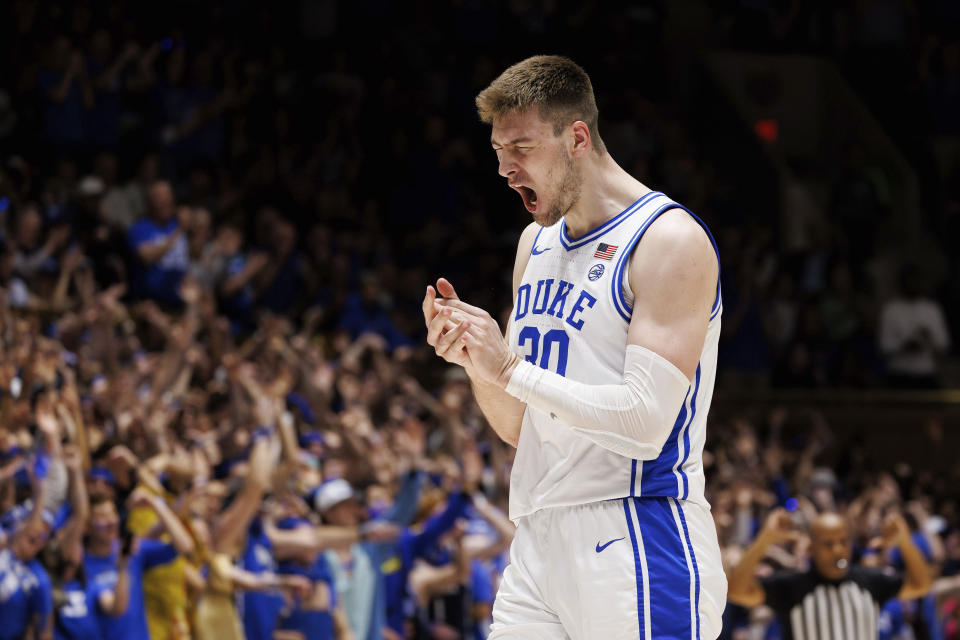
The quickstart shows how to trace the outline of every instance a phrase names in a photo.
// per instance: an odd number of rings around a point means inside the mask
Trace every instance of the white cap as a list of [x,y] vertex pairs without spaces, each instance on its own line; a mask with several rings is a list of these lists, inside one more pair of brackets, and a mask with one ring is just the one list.
[[77,186],[78,193],[82,196],[94,196],[99,195],[104,191],[105,187],[104,181],[100,178],[94,175],[87,175],[80,180]]
[[344,501],[354,497],[354,492],[352,486],[344,479],[337,478],[324,483],[316,490],[314,498],[314,506],[318,512],[323,513]]

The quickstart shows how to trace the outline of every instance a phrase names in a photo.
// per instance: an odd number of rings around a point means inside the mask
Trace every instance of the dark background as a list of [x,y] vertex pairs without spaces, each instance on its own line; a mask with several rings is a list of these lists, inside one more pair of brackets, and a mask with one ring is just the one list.
[[[928,559],[944,577],[960,572],[957,327],[960,314],[960,3],[949,0],[565,2],[543,0],[412,2],[318,0],[295,2],[19,2],[0,3],[0,416],[0,455],[5,461],[37,448],[34,403],[55,385],[66,390],[52,402],[82,404],[94,465],[115,465],[120,495],[136,486],[135,466],[159,454],[198,462],[174,497],[197,475],[235,490],[260,416],[244,388],[297,396],[299,445],[298,490],[308,491],[341,474],[358,487],[394,487],[405,470],[397,461],[416,454],[449,489],[467,458],[481,460],[489,500],[505,509],[513,450],[491,434],[465,383],[426,347],[420,305],[425,286],[442,274],[467,300],[500,316],[511,307],[510,278],[518,236],[530,217],[499,175],[487,128],[476,119],[473,97],[509,65],[535,53],[568,54],[591,74],[600,111],[599,131],[614,158],[637,178],[691,208],[711,226],[720,247],[724,309],[718,379],[704,458],[707,492],[727,562],[749,545],[772,506],[792,508],[801,519],[835,508],[851,516],[857,546],[876,542],[880,516],[895,510],[910,514],[915,539],[930,539]],[[146,194],[157,179],[172,182],[176,214],[162,233],[187,239],[161,286],[143,288],[134,227],[156,213]],[[955,600],[930,616],[899,621],[917,634],[960,627]],[[770,619],[729,606],[724,638],[762,632]],[[894,317],[917,332],[894,345],[884,338]],[[0,483],[4,510],[22,501],[23,485]],[[921,371],[904,371],[894,360],[903,353],[927,358]],[[803,551],[768,564],[767,569],[806,566]],[[217,454],[204,459],[196,443],[208,444]],[[471,620],[481,638],[486,618]],[[492,585],[501,566],[485,570]],[[13,390],[34,381],[30,395]]]
[[[315,277],[296,299],[283,300],[281,312],[323,301],[328,329],[336,329],[347,295],[367,272],[376,278],[394,324],[411,342],[419,339],[418,305],[423,285],[443,273],[459,287],[464,297],[493,310],[510,306],[508,280],[517,234],[528,219],[517,198],[502,186],[472,97],[507,65],[538,52],[570,55],[592,75],[601,114],[600,131],[615,158],[638,178],[689,206],[710,224],[721,246],[725,308],[720,386],[877,387],[889,382],[877,335],[882,306],[896,292],[902,267],[915,267],[924,292],[936,299],[954,328],[957,316],[958,117],[960,100],[956,2],[829,2],[335,2],[290,3],[5,3],[0,83],[6,97],[0,139],[5,164],[1,189],[13,192],[6,223],[15,220],[17,200],[59,200],[69,209],[71,194],[54,195],[59,185],[99,170],[98,153],[116,157],[116,182],[123,183],[155,157],[158,175],[172,179],[180,202],[208,206],[214,220],[240,223],[251,246],[267,244],[258,219],[267,207],[296,223],[299,250]],[[872,164],[869,149],[876,130],[844,143],[830,155],[789,158],[790,105],[782,105],[790,77],[759,73],[748,79],[744,91],[774,116],[761,118],[735,105],[708,60],[720,51],[751,52],[747,59],[763,61],[768,54],[804,54],[833,65],[879,125],[919,181],[911,211],[899,206],[897,177]],[[792,236],[778,156],[820,196],[810,207],[820,221],[812,240]],[[78,79],[59,105],[45,95],[72,54],[82,56],[90,97]],[[956,383],[956,367],[948,362],[922,387]],[[881,232],[899,218],[911,221],[911,240]],[[110,87],[95,80],[133,46]]]

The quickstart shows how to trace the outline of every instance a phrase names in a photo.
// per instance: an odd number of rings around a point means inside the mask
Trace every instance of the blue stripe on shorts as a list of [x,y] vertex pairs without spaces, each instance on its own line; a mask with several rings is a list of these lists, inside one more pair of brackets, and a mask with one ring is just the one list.
[[[678,528],[677,521],[671,508],[671,498],[633,498],[639,522],[633,524],[629,508],[625,505],[628,521],[628,529],[633,543],[637,567],[638,599],[641,639],[643,635],[642,579],[634,526],[642,536],[647,568],[651,637],[660,640],[699,640],[699,584],[696,562],[686,529],[686,525],[681,503],[674,500],[682,527]],[[691,602],[691,583],[695,585]],[[691,560],[691,567],[687,562],[688,553]]]
[[637,605],[638,611],[639,633],[640,638],[644,638],[644,631],[643,580],[639,546],[632,516],[629,507],[628,498],[623,498],[623,504],[627,521],[629,534],[633,548],[635,565],[635,571],[637,587]]

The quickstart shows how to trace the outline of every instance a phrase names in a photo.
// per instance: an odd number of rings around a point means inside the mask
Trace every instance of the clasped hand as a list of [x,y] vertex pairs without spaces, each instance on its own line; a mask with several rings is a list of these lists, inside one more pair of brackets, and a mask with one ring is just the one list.
[[464,367],[470,377],[504,388],[520,358],[509,349],[496,321],[484,310],[465,303],[459,299],[452,284],[444,278],[437,280],[437,287],[427,286],[422,308],[428,332],[427,341],[444,360]]

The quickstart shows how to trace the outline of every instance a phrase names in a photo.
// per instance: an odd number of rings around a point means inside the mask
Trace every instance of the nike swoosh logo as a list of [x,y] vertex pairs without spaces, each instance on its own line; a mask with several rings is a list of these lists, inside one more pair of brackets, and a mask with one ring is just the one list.
[[599,553],[615,542],[625,539],[625,536],[617,539],[611,540],[601,546],[598,541],[596,548],[596,552]]
[[551,249],[550,247],[542,249],[543,250],[537,250],[536,246],[534,246],[531,251],[532,256],[533,255],[539,255]]

